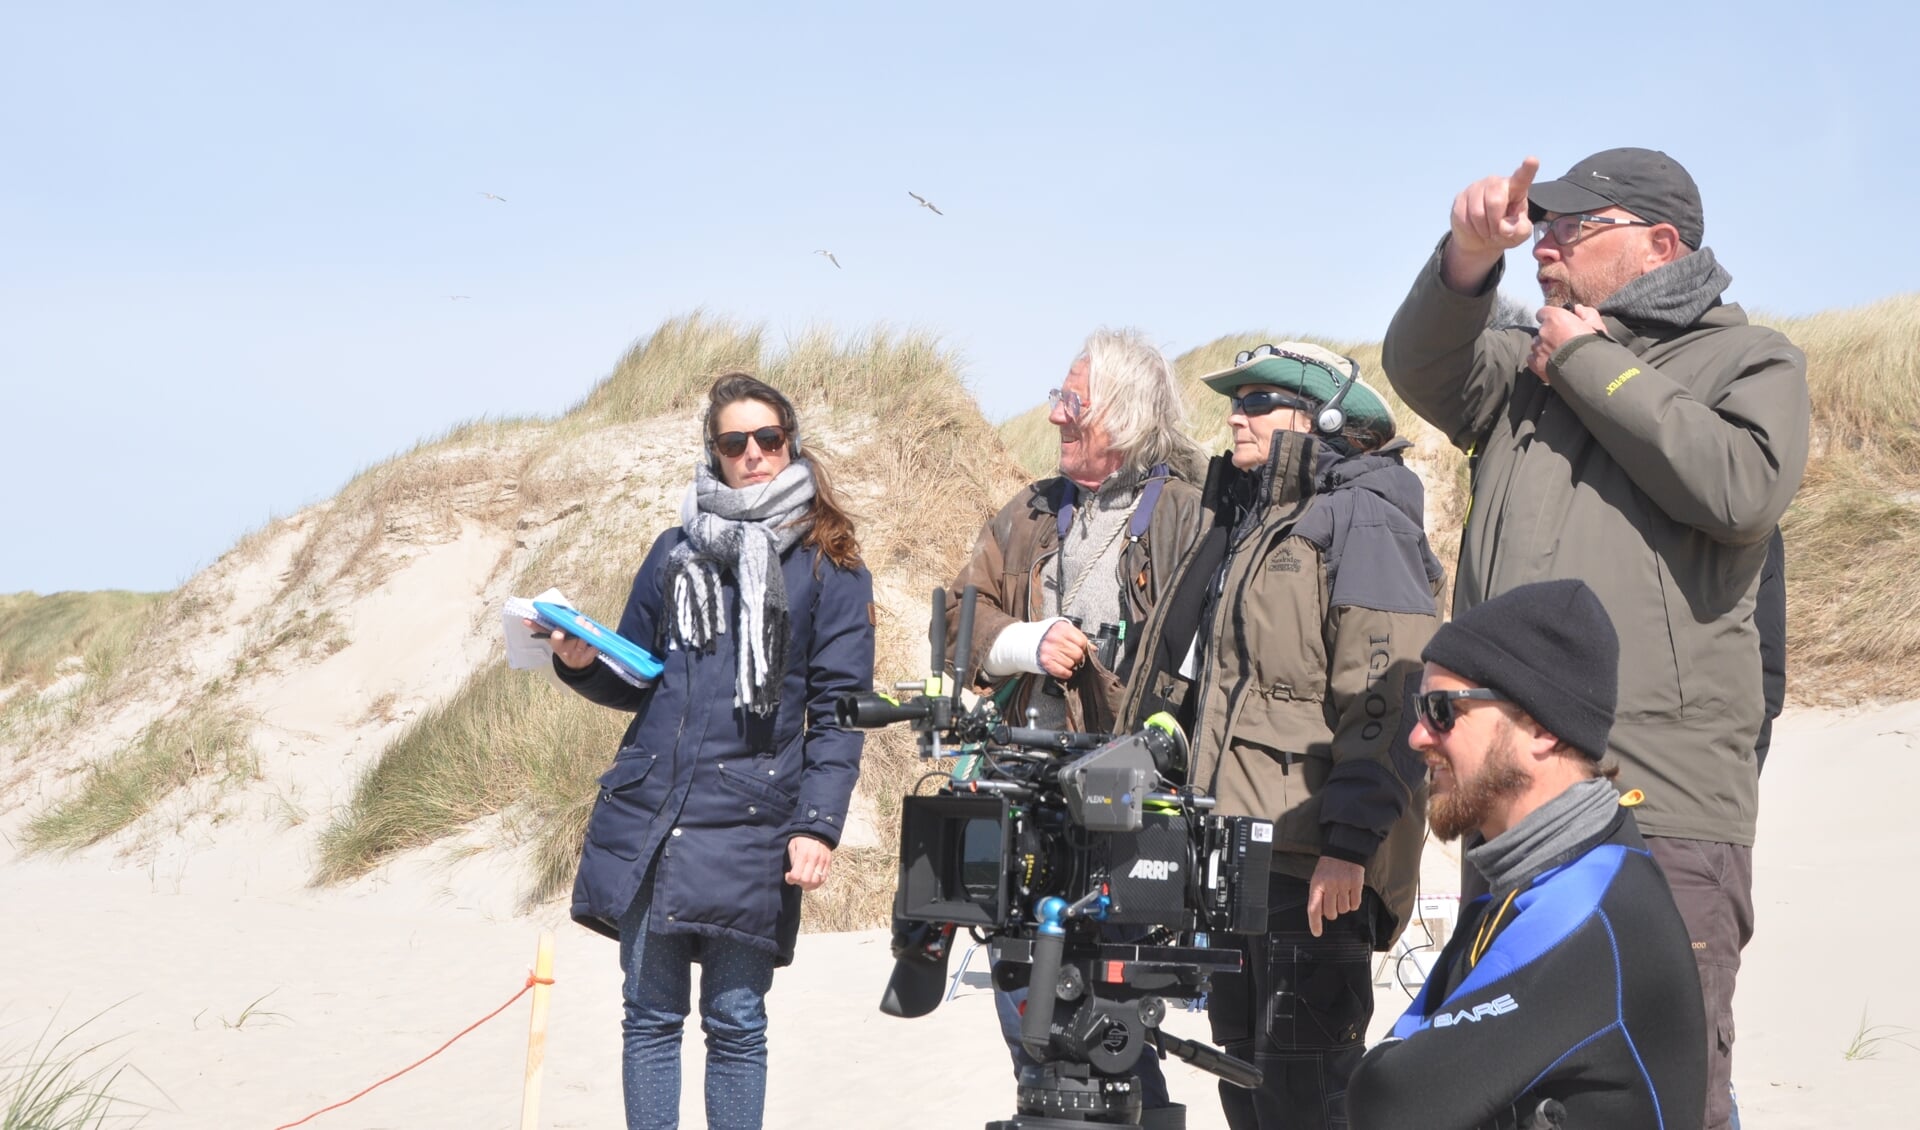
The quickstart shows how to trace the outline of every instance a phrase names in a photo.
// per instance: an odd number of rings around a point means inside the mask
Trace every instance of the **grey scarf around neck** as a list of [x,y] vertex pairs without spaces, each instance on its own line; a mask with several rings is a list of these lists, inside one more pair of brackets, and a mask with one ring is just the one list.
[[1691,326],[1716,303],[1732,281],[1730,273],[1718,264],[1712,249],[1704,247],[1629,282],[1604,301],[1599,308],[1600,314],[1614,316],[1626,322],[1676,327]]
[[777,709],[779,685],[784,676],[789,635],[789,606],[779,559],[811,529],[806,517],[815,495],[811,464],[797,458],[770,481],[742,488],[727,487],[705,462],[700,463],[680,511],[686,539],[669,553],[664,587],[671,605],[670,632],[678,644],[691,651],[712,654],[717,636],[726,632],[721,591],[721,571],[732,573],[738,587],[735,705],[764,716]]
[[1483,874],[1496,897],[1519,887],[1542,872],[1568,861],[1577,849],[1602,834],[1614,818],[1620,796],[1612,783],[1604,778],[1592,778],[1573,785],[1504,832],[1466,852],[1467,859]]

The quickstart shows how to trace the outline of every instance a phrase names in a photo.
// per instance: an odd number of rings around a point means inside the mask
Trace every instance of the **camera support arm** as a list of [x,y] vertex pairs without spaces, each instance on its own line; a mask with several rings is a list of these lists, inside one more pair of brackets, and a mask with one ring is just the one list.
[[1035,1060],[1044,1062],[1053,1058],[1049,1048],[1066,935],[1065,918],[1069,908],[1065,900],[1057,897],[1042,898],[1036,908],[1037,926],[1032,945],[1032,967],[1027,1005],[1022,1016],[1021,1041],[1023,1047]]

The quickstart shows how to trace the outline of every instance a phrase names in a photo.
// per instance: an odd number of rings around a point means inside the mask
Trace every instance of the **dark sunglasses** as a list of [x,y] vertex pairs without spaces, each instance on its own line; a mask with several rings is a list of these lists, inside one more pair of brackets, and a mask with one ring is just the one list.
[[1433,732],[1443,734],[1451,731],[1460,714],[1454,703],[1458,700],[1507,701],[1506,696],[1487,688],[1472,688],[1457,690],[1439,690],[1423,692],[1415,696],[1415,709],[1417,717]]
[[768,454],[778,453],[785,447],[787,436],[785,430],[778,426],[766,426],[750,432],[736,431],[723,432],[714,437],[714,449],[724,457],[736,458],[744,454],[750,437],[762,452]]
[[1280,409],[1292,409],[1313,413],[1317,407],[1300,398],[1277,390],[1259,390],[1244,395],[1231,397],[1232,412],[1251,418],[1265,415]]

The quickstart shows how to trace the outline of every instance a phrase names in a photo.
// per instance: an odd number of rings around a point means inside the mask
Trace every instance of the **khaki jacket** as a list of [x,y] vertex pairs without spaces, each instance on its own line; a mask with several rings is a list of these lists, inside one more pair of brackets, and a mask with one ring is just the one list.
[[1258,477],[1260,510],[1236,529],[1204,627],[1190,780],[1217,796],[1219,813],[1274,819],[1274,871],[1308,879],[1322,854],[1361,863],[1392,919],[1376,940],[1386,946],[1408,920],[1417,887],[1425,821],[1425,766],[1404,740],[1412,727],[1410,696],[1421,674],[1419,653],[1438,626],[1436,594],[1444,576],[1420,525],[1419,479],[1399,462],[1404,440],[1378,453],[1343,460],[1305,435],[1278,431],[1268,473]]
[[1487,329],[1497,293],[1497,276],[1478,297],[1457,295],[1440,280],[1437,251],[1397,312],[1384,342],[1384,367],[1397,394],[1470,456],[1472,499],[1457,572],[1456,611],[1532,581],[1577,577],[1595,589],[1620,635],[1619,706],[1609,745],[1621,768],[1619,785],[1647,794],[1635,814],[1644,834],[1752,844],[1757,813],[1758,776],[1752,755],[1764,712],[1754,596],[1771,535],[1801,482],[1808,454],[1810,412],[1803,354],[1778,332],[1749,324],[1738,305],[1713,306],[1692,327],[1648,329],[1607,318],[1609,334],[1577,337],[1550,358],[1548,386],[1526,371],[1533,331]]
[[[1058,511],[1074,486],[1061,476],[1034,482],[1018,494],[982,528],[973,551],[952,584],[947,607],[947,646],[954,644],[961,595],[968,584],[978,588],[970,661],[977,690],[999,690],[1007,680],[988,678],[982,670],[994,639],[1007,625],[1037,619],[1043,606],[1043,581],[1059,549]],[[1117,578],[1129,608],[1130,631],[1138,632],[1203,526],[1198,486],[1169,474],[1142,537],[1123,543]],[[1069,722],[1073,728],[1099,732],[1113,731],[1123,687],[1113,673],[1093,671],[1090,664],[1067,698]],[[1004,714],[1018,725],[1031,695],[1037,692],[1039,678],[1016,675],[1019,684]]]

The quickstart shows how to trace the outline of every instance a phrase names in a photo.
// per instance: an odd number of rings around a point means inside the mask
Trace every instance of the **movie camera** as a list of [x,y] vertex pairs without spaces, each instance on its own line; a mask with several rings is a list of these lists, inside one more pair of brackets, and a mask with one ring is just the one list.
[[[1259,1070],[1216,1049],[1160,1030],[1166,997],[1193,998],[1208,992],[1212,974],[1240,970],[1239,950],[1210,944],[1215,934],[1264,932],[1272,829],[1270,821],[1213,815],[1213,800],[1185,786],[1187,740],[1170,717],[1158,714],[1137,732],[1115,735],[1050,730],[1009,725],[992,699],[965,702],[976,593],[969,585],[958,608],[953,664],[946,662],[946,591],[933,591],[930,675],[894,688],[909,700],[882,693],[849,694],[836,705],[840,724],[865,729],[907,722],[917,734],[922,757],[957,757],[953,771],[935,793],[904,797],[893,940],[896,963],[880,1007],[892,1016],[921,1017],[941,1003],[956,930],[964,928],[991,953],[995,980],[1004,989],[1031,988],[1021,1022],[1020,1045],[1038,1065],[1020,1069],[1016,1117],[988,1124],[988,1130],[1071,1130],[1089,1123],[1142,1125],[1140,1087],[1130,1070],[1140,1054],[1170,1054],[1245,1088],[1259,1085]],[[1178,1128],[1183,1122],[1150,1119],[1145,1125]]]

